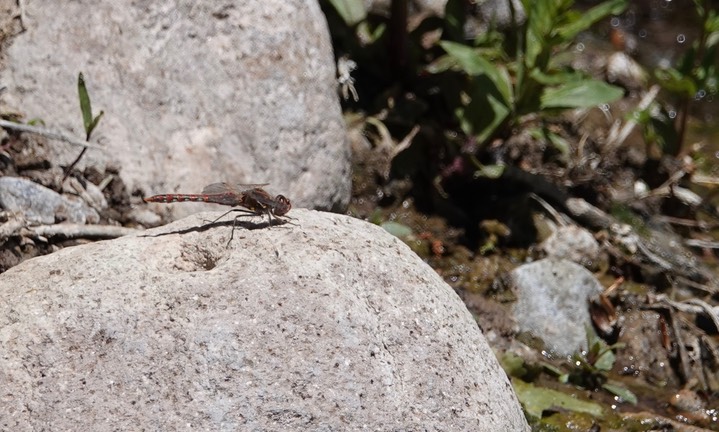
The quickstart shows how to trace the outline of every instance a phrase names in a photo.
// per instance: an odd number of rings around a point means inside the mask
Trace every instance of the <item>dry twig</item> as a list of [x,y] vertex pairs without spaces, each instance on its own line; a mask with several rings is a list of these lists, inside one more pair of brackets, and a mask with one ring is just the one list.
[[119,226],[109,225],[93,225],[71,224],[55,224],[53,225],[44,225],[29,227],[22,230],[22,234],[34,237],[59,237],[67,239],[88,238],[105,238],[103,239],[121,237],[130,234],[137,233],[141,230]]
[[73,145],[102,151],[106,151],[106,149],[87,142],[80,141],[64,135],[60,133],[37,127],[18,123],[12,122],[6,120],[0,119],[0,127],[41,135],[49,139],[65,142]]

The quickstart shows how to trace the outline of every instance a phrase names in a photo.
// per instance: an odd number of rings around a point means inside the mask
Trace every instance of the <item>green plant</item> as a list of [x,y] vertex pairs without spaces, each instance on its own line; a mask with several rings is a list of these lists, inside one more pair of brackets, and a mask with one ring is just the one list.
[[451,68],[463,71],[468,78],[463,93],[463,104],[454,111],[463,131],[481,144],[486,142],[504,126],[512,127],[524,115],[532,113],[551,112],[558,109],[588,107],[610,102],[621,97],[623,90],[592,78],[559,62],[557,53],[565,50],[578,34],[606,16],[622,12],[626,6],[626,0],[610,0],[582,13],[572,8],[574,0],[523,0],[527,18],[516,30],[518,36],[515,40],[503,38],[494,30],[480,36],[472,46],[450,41],[443,41],[439,43],[447,54],[428,66],[428,72],[441,73]]
[[335,9],[347,25],[352,26],[361,22],[366,19],[367,14],[365,4],[360,0],[327,0]]
[[587,352],[580,352],[572,356],[573,371],[559,375],[559,381],[569,383],[594,390],[601,388],[621,398],[625,401],[636,405],[637,399],[635,395],[621,384],[608,379],[607,375],[614,365],[616,358],[614,351],[623,348],[624,344],[619,343],[608,346],[594,331],[590,326],[586,330],[587,343],[589,348]]
[[511,382],[519,400],[529,417],[535,421],[541,418],[544,411],[555,410],[560,408],[564,410],[589,414],[595,417],[603,417],[603,412],[602,408],[598,403],[594,402],[581,400],[571,395],[547,388],[539,387],[516,378],[512,378]]
[[[436,179],[450,174],[442,166],[454,165],[457,158],[467,157],[476,177],[497,178],[503,176],[503,166],[480,165],[479,158],[482,146],[495,137],[505,137],[526,118],[555,114],[565,108],[590,107],[617,100],[624,91],[569,67],[569,46],[577,35],[605,17],[623,12],[627,0],[609,0],[586,11],[574,10],[574,0],[524,0],[526,20],[502,31],[493,28],[481,33],[467,45],[465,37],[468,9],[466,0],[447,0],[444,18],[426,17],[410,26],[407,21],[407,0],[392,0],[388,16],[374,14],[367,10],[362,0],[323,0],[322,4],[328,19],[337,55],[356,61],[357,70],[351,81],[358,86],[359,101],[351,107],[373,114],[380,113],[392,137],[403,137],[414,126],[421,124],[424,136],[433,135],[432,145],[413,144],[391,164],[393,176],[409,176],[416,179]],[[563,158],[568,156],[569,144],[550,128],[541,127],[533,134],[556,149]]]
[[[686,122],[691,101],[711,95],[716,95],[719,90],[719,72],[717,68],[717,49],[719,45],[719,15],[708,0],[694,0],[695,9],[700,23],[700,32],[698,37],[684,54],[675,67],[662,68],[654,71],[654,75],[660,85],[669,92],[678,97],[677,121],[672,125],[672,119],[661,114],[641,117],[645,126],[645,132],[652,141],[658,143],[667,153],[678,154],[682,146],[686,128]],[[662,139],[661,129],[674,129],[677,141],[675,145]]]
[[501,357],[501,364],[507,374],[514,378],[529,382],[535,381],[541,372],[545,372],[557,377],[559,381],[592,390],[603,389],[621,398],[628,403],[637,404],[637,398],[633,393],[621,384],[608,378],[608,374],[613,367],[616,360],[615,351],[624,347],[621,343],[607,345],[595,332],[592,327],[587,327],[586,332],[588,351],[574,354],[570,359],[569,372],[565,372],[567,368],[558,366],[542,361],[537,364],[528,364],[520,357],[514,354],[508,353]]
[[[85,141],[89,141],[93,131],[96,127],[104,114],[102,110],[97,116],[93,116],[90,98],[84,79],[82,72],[80,72],[78,76],[78,94],[80,107],[83,119],[83,124],[85,132]],[[72,170],[82,158],[89,147],[84,147],[80,153],[75,159],[67,168],[64,175],[63,181],[68,177]]]

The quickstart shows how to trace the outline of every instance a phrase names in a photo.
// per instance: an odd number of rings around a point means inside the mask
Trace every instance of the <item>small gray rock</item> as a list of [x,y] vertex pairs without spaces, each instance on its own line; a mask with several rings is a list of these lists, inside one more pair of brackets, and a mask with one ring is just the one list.
[[594,265],[600,257],[601,251],[599,244],[590,231],[574,225],[559,227],[541,244],[540,248],[549,256],[558,259],[566,259],[584,266],[590,268]]
[[527,332],[543,340],[548,349],[559,355],[569,355],[580,349],[586,349],[586,326],[592,324],[588,309],[588,301],[592,296],[600,294],[603,289],[592,273],[578,264],[565,260],[549,258],[523,265],[510,272],[510,283],[516,291],[517,299],[512,311],[521,331]]
[[23,214],[24,218],[32,223],[49,225],[61,221],[82,224],[86,223],[89,218],[95,221],[99,220],[99,216],[95,210],[86,205],[83,201],[70,199],[50,189],[23,178],[5,176],[0,178],[0,207],[6,210]]

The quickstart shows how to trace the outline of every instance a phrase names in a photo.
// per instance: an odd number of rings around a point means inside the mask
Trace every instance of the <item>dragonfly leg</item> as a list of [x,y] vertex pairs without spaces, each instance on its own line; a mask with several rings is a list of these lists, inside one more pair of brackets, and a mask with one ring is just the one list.
[[297,225],[287,220],[290,219],[294,219],[286,215],[280,216],[275,215],[271,212],[267,210],[267,213],[269,221],[269,226],[271,227],[273,223],[273,221],[282,222],[282,225],[283,224],[287,223],[293,225]]
[[[204,220],[206,221],[203,222],[211,223],[209,224],[215,223],[227,215],[233,212],[238,212],[247,213],[248,217],[250,215],[256,215],[256,213],[248,210],[236,208],[232,209],[225,212],[217,218],[211,221]],[[246,215],[242,215],[240,216],[244,216]]]
[[[235,216],[233,220],[233,224],[230,238],[227,243],[227,247],[229,247],[234,236],[234,232],[237,225],[237,221],[243,217],[257,216],[258,213],[250,211],[239,209],[234,210],[239,211],[245,213],[240,215]],[[268,212],[268,216],[270,216],[270,222],[269,227],[273,226],[272,225],[272,221],[270,212]],[[225,214],[230,213],[226,212]]]

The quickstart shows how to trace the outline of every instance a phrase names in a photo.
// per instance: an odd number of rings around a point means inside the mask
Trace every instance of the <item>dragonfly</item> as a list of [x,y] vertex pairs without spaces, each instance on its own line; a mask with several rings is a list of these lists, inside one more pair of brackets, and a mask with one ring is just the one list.
[[[272,226],[273,220],[284,221],[281,217],[286,215],[292,207],[289,199],[282,195],[273,196],[263,189],[267,184],[233,184],[221,182],[208,185],[198,194],[162,194],[143,198],[144,202],[153,203],[198,202],[212,203],[241,208],[235,208],[226,212],[214,221],[213,223],[232,212],[242,212],[248,215],[268,216],[269,226]],[[229,241],[232,239],[237,218],[247,215],[239,215],[233,222],[233,231]]]

